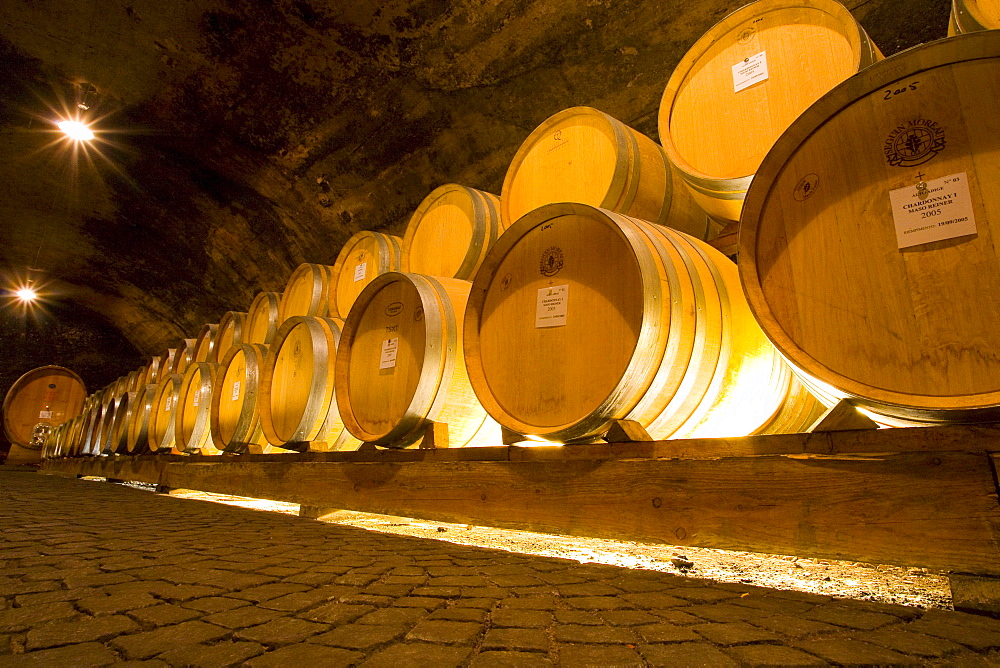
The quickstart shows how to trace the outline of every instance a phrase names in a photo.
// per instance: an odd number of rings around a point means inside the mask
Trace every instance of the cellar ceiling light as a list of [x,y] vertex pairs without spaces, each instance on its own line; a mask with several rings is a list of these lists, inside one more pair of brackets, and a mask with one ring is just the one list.
[[20,289],[15,293],[19,300],[26,303],[34,301],[37,297],[37,293],[30,287],[25,287]]
[[83,123],[79,121],[64,120],[58,123],[57,125],[61,131],[71,138],[78,141],[88,141],[94,139],[94,133]]

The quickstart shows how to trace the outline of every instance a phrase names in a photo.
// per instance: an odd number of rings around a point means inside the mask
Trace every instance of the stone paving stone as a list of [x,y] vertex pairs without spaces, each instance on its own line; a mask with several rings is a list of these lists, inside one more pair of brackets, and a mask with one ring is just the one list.
[[470,668],[543,668],[555,665],[550,660],[539,653],[509,651],[490,651],[477,654],[470,663]]
[[462,597],[469,598],[486,598],[501,599],[509,596],[509,592],[503,588],[497,587],[467,587],[462,589]]
[[427,578],[426,576],[407,576],[391,575],[391,574],[383,577],[382,583],[388,585],[416,585],[423,584]]
[[678,606],[688,605],[689,601],[664,593],[639,593],[622,595],[618,598],[631,602],[635,607],[646,609],[657,609],[668,608]]
[[586,583],[584,584],[578,584],[559,586],[556,588],[560,595],[565,597],[588,596],[614,596],[623,592],[621,590],[603,583]]
[[548,584],[536,577],[524,575],[494,575],[487,578],[493,585],[504,588],[521,587],[533,587]]
[[36,666],[40,668],[51,668],[55,666],[72,666],[76,668],[84,668],[109,665],[117,662],[116,653],[99,643],[94,642],[49,649],[41,650],[19,655],[5,656],[1,662],[4,667],[16,668]]
[[367,586],[379,579],[376,574],[364,573],[349,573],[335,579],[334,582],[341,584],[363,587]]
[[249,605],[248,601],[226,597],[213,596],[211,597],[199,598],[182,603],[183,607],[189,608],[207,613],[219,612],[235,608]]
[[482,645],[482,650],[496,649],[505,650],[548,651],[549,645],[548,638],[543,630],[531,629],[505,628],[507,629],[492,629],[487,632]]
[[59,622],[42,625],[28,631],[25,646],[27,651],[65,645],[85,643],[93,641],[106,641],[118,635],[139,629],[138,625],[128,617],[118,615],[114,616],[85,619],[68,622]]
[[320,666],[324,668],[337,668],[357,665],[365,657],[361,653],[350,650],[306,643],[289,646],[257,656],[247,661],[245,665],[251,668],[286,668],[290,666],[301,666],[305,667]]
[[177,625],[162,627],[148,632],[119,637],[111,641],[112,646],[122,652],[126,659],[140,659],[149,658],[182,645],[193,645],[221,638],[229,632],[225,629],[198,621],[191,621]]
[[405,597],[415,588],[411,585],[374,584],[363,589],[361,593],[364,594],[378,595],[394,597]]
[[638,648],[639,652],[651,667],[678,668],[736,668],[739,664],[711,644],[699,642],[687,642],[676,644],[643,645]]
[[0,612],[0,632],[13,631],[11,632],[23,631],[42,623],[53,621],[66,620],[80,616],[76,609],[68,602],[56,602],[54,603],[13,608]]
[[[938,637],[966,646],[978,651],[1000,648],[1000,632],[971,623],[966,623],[946,617],[936,617],[928,613],[921,619],[905,625],[902,630]],[[0,613],[1,618],[6,613]]]
[[873,630],[888,624],[898,623],[899,619],[891,615],[861,611],[850,606],[834,604],[819,607],[803,615],[808,619],[859,630]]
[[690,628],[715,644],[727,646],[731,645],[746,644],[757,642],[780,641],[779,637],[769,631],[741,622],[729,622],[727,623],[710,623],[695,625]]
[[680,609],[668,609],[664,610],[650,609],[648,612],[668,623],[678,625],[690,625],[704,623],[702,619],[689,614]]
[[461,608],[456,606],[437,610],[430,614],[427,618],[432,620],[437,619],[456,621],[479,622],[485,622],[488,613],[486,609],[478,608]]
[[268,645],[284,645],[301,642],[309,637],[326,630],[330,627],[325,624],[316,623],[292,617],[281,617],[266,623],[238,630],[234,634],[234,638],[256,642]]
[[118,614],[139,608],[154,606],[162,603],[148,594],[133,595],[121,594],[108,596],[97,596],[79,599],[76,604],[77,608],[92,615],[101,615]]
[[[92,588],[83,588],[74,590],[57,590],[39,593],[19,595],[14,598],[18,606],[25,607],[63,601],[73,601],[98,595],[102,593],[102,589]],[[0,607],[0,611],[6,608]]]
[[[288,576],[282,576],[282,581],[288,583],[316,586],[332,582],[342,573],[336,572],[311,572],[304,572]],[[271,575],[263,569],[261,573],[267,575]]]
[[555,597],[550,595],[543,595],[541,596],[535,596],[516,598],[505,598],[500,601],[501,608],[522,609],[549,610],[555,610],[558,606]]
[[182,602],[198,598],[224,593],[222,589],[212,586],[189,584],[176,584],[176,585],[164,587],[157,592],[153,592],[156,596],[172,602]]
[[750,620],[753,624],[788,637],[797,638],[824,633],[843,631],[841,627],[788,615],[774,615]]
[[441,620],[425,620],[418,623],[407,635],[405,639],[409,641],[421,641],[442,644],[471,644],[485,629],[484,624],[465,622]]
[[894,627],[893,629],[854,634],[852,638],[860,641],[874,643],[901,653],[932,658],[939,658],[951,654],[961,652],[963,648],[957,644],[941,638],[914,633]]
[[254,606],[248,606],[212,614],[204,617],[204,621],[231,629],[244,628],[263,624],[283,615],[283,613]]
[[259,603],[259,607],[286,612],[297,612],[314,606],[320,603],[326,602],[335,597],[321,588],[311,590],[292,593]]
[[293,593],[305,591],[309,588],[303,585],[284,583],[271,583],[249,588],[229,594],[232,598],[243,599],[257,603]]
[[406,633],[409,627],[408,625],[381,625],[359,624],[347,624],[327,632],[309,638],[309,642],[341,647],[358,650],[367,650],[388,643],[401,637]]
[[760,595],[752,594],[752,596],[737,598],[726,602],[730,604],[773,613],[794,614],[801,614],[813,609],[817,606],[812,603],[781,598],[769,595]]
[[546,611],[525,609],[499,609],[492,612],[491,617],[491,624],[495,627],[545,628],[553,623],[553,618],[552,614]]
[[801,651],[786,646],[760,644],[762,645],[746,645],[729,648],[725,651],[743,665],[748,666],[783,666],[792,667],[828,665],[824,660]]
[[769,614],[755,609],[732,605],[728,603],[716,603],[714,604],[698,604],[684,607],[682,611],[712,622],[734,622],[758,619]]
[[612,626],[634,626],[657,623],[661,621],[659,618],[645,611],[637,610],[622,610],[620,611],[606,611],[600,613],[600,617]]
[[64,584],[69,588],[88,587],[108,585],[130,582],[135,580],[133,576],[122,573],[97,573],[99,574],[76,576],[71,576],[63,578]]
[[23,594],[27,594],[52,591],[60,589],[60,583],[51,581],[42,581],[40,582],[13,582],[5,584],[0,584],[0,597],[7,596],[15,596]]
[[579,645],[567,645],[558,647],[560,665],[575,668],[603,667],[612,666],[624,668],[641,667],[645,665],[644,661],[634,649],[623,646]]
[[599,626],[604,625],[604,620],[596,614],[590,612],[579,610],[555,610],[554,614],[556,621],[562,624],[592,625]]
[[619,597],[605,596],[601,597],[574,597],[565,600],[571,606],[579,609],[600,611],[603,610],[612,610],[629,609],[635,607],[633,604]]
[[456,598],[460,597],[462,592],[461,588],[455,587],[439,587],[421,586],[413,589],[411,593],[415,596],[424,597],[451,598]]
[[391,604],[395,607],[416,608],[422,608],[428,610],[433,610],[443,606],[445,601],[436,598],[424,597],[406,596],[397,599]]
[[303,619],[335,625],[350,623],[376,609],[372,606],[362,605],[354,605],[336,602],[332,602],[314,609],[296,615]]
[[915,664],[915,660],[881,646],[845,638],[824,638],[811,640],[800,641],[796,646],[829,662],[851,665],[892,665]]
[[452,668],[462,665],[471,653],[471,649],[466,647],[457,647],[416,643],[394,645],[377,653],[360,665],[366,668],[399,668],[403,665],[407,668]]
[[460,598],[454,602],[454,607],[459,608],[474,608],[489,609],[493,608],[496,603],[496,599],[486,598]]
[[634,633],[625,628],[602,626],[559,625],[554,628],[554,637],[558,642],[569,643],[614,644],[623,644],[636,643],[637,639]]
[[163,653],[158,658],[174,666],[222,666],[239,665],[251,658],[262,654],[266,649],[261,644],[246,642],[224,642],[214,645],[190,645]]
[[633,627],[647,643],[668,643],[690,641],[701,641],[702,637],[693,632],[690,628],[678,626],[671,624],[661,623],[644,626]]
[[166,603],[159,605],[130,611],[129,615],[134,619],[145,625],[162,626],[176,624],[201,617],[202,612],[186,608],[174,604]]

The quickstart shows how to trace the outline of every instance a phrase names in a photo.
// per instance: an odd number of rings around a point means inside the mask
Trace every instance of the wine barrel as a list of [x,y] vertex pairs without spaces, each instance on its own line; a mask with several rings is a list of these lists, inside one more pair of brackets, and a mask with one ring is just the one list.
[[208,362],[214,353],[215,342],[218,329],[218,324],[205,324],[202,328],[196,340],[191,359],[191,363],[200,362]]
[[166,370],[165,373],[179,374],[183,374],[192,361],[194,356],[197,343],[197,339],[183,339],[176,344],[173,366]]
[[401,250],[401,271],[406,272],[471,280],[489,248],[504,230],[499,213],[499,198],[492,194],[456,184],[446,184],[435,189],[420,204],[410,219],[404,235]]
[[532,132],[516,153],[507,171],[502,189],[500,209],[504,227],[508,227],[526,213],[545,204],[560,202],[576,202],[621,212],[627,215],[670,226],[703,239],[713,235],[722,227],[711,221],[700,210],[671,168],[660,146],[652,140],[607,114],[588,107],[574,107],[553,115]]
[[138,393],[134,391],[124,393],[116,399],[115,404],[111,429],[108,440],[108,449],[110,453],[119,453],[123,454],[127,452],[128,432],[129,421],[133,412],[132,408]]
[[210,415],[210,427],[212,438],[217,447],[228,453],[261,453],[267,451],[269,445],[261,429],[258,402],[261,374],[268,349],[267,345],[243,343],[232,347],[219,366],[213,391]]
[[140,382],[145,371],[142,368],[131,371],[126,377],[127,378],[126,385],[126,391],[133,392],[137,391],[140,386]]
[[209,362],[196,362],[190,366],[185,373],[178,392],[177,407],[175,411],[175,448],[189,454],[217,454],[221,451],[215,447],[211,439],[210,422],[210,412],[212,404],[212,394],[218,368],[217,364]]
[[952,0],[951,11],[949,19],[948,36],[954,36],[979,31],[1000,28],[1000,2],[996,0]]
[[116,394],[118,386],[117,381],[105,388],[105,392],[102,404],[102,413],[97,433],[97,439],[94,445],[98,451],[94,454],[107,454],[111,452],[111,436],[117,408],[120,395]]
[[103,400],[105,393],[102,391],[98,391],[94,402],[90,409],[84,429],[82,447],[82,454],[88,456],[97,456],[101,454],[99,434],[105,408]]
[[87,393],[81,378],[74,371],[58,366],[43,366],[28,371],[17,379],[6,393],[3,404],[3,418],[5,434],[11,443],[23,447],[30,444],[35,425],[39,424],[58,425],[80,413]]
[[270,344],[280,324],[280,294],[275,292],[260,292],[255,298],[248,309],[244,336],[242,342],[249,343]]
[[447,424],[449,447],[500,445],[499,429],[477,400],[469,384],[462,352],[462,324],[471,283],[458,279],[392,272],[376,277],[359,296],[344,326],[337,357],[335,388],[341,416],[348,430],[360,440],[388,447],[405,447],[419,440],[430,421]]
[[352,236],[342,248],[334,264],[330,296],[329,313],[331,317],[346,318],[354,301],[367,284],[377,276],[392,271],[397,271],[400,265],[402,239],[395,236],[369,231],[361,231]]
[[224,314],[219,323],[217,331],[212,362],[217,363],[224,359],[232,347],[239,345],[242,341],[245,329],[247,313],[234,311],[229,311]]
[[330,307],[330,292],[333,273],[333,266],[310,263],[304,263],[299,265],[291,275],[282,294],[279,306],[280,318],[282,322],[296,315],[328,317]]
[[149,441],[149,431],[157,387],[156,385],[150,384],[142,387],[136,392],[136,397],[129,401],[129,408],[126,449],[131,454],[144,454],[150,450]]
[[294,316],[281,325],[265,358],[258,396],[261,427],[268,442],[275,446],[297,450],[355,450],[359,443],[345,428],[339,415],[334,386],[334,365],[341,332],[341,320],[309,316]]
[[738,222],[746,190],[773,142],[804,109],[840,82],[881,58],[881,54],[846,8],[834,0],[759,0],[728,15],[695,43],[682,58],[669,79],[659,107],[659,134],[664,150],[697,201],[713,219]]
[[176,356],[178,353],[178,348],[167,348],[159,356],[160,360],[158,366],[162,373],[170,373],[176,367]]
[[160,355],[150,356],[148,364],[145,367],[145,374],[141,381],[141,384],[154,384],[158,382],[161,376],[160,363],[161,358]]
[[176,444],[175,415],[180,388],[184,377],[179,374],[170,374],[157,383],[153,398],[149,423],[147,434],[148,446],[151,451],[166,454],[174,453]]
[[846,398],[876,414],[921,422],[961,422],[1000,418],[1000,305],[994,297],[1000,289],[1000,255],[994,235],[1000,235],[1000,161],[995,160],[1000,132],[1000,33],[988,30],[915,47],[869,68],[822,97],[783,134],[765,160],[747,197],[740,240],[740,273],[749,303],[767,335],[801,374],[803,382],[827,401]]
[[87,414],[86,409],[83,413],[73,418],[65,450],[67,457],[79,457],[82,453],[82,432],[86,419]]
[[584,440],[603,434],[617,418],[638,421],[655,438],[743,436],[768,428],[787,400],[793,376],[754,321],[740,290],[735,264],[707,244],[673,230],[584,205],[565,203],[548,205],[521,218],[491,250],[471,289],[465,321],[465,355],[472,387],[487,411],[504,427],[535,438],[561,442]]

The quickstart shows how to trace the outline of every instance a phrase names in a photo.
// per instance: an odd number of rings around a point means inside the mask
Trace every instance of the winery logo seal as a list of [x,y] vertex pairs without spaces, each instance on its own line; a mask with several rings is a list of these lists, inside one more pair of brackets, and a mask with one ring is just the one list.
[[553,276],[559,272],[563,266],[563,254],[561,248],[552,246],[546,249],[541,256],[540,269],[541,274],[545,276]]
[[819,178],[817,174],[811,173],[803,177],[796,186],[793,192],[794,198],[798,201],[804,201],[813,195],[817,189]]
[[738,37],[738,43],[743,44],[747,43],[752,39],[756,32],[755,28],[751,26],[741,31]]
[[422,306],[417,306],[414,311],[413,317],[414,321],[419,322],[423,320],[424,315],[424,311]]
[[387,305],[384,312],[386,316],[393,317],[397,315],[402,311],[404,307],[401,302],[394,302]]
[[883,148],[886,159],[890,165],[900,167],[912,167],[928,162],[945,148],[945,137],[944,130],[937,122],[927,119],[915,119],[895,128],[886,139]]

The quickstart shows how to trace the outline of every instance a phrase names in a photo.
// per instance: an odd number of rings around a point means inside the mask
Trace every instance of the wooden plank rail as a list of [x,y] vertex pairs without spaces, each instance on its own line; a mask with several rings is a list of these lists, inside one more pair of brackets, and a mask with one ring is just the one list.
[[503,447],[396,451],[365,449],[349,452],[260,455],[114,457],[46,460],[41,472],[59,475],[91,475],[213,492],[434,520],[556,533],[913,566],[984,575],[1000,575],[1000,510],[992,453],[1000,451],[1000,428],[993,426],[951,426],[693,440],[549,447]]

